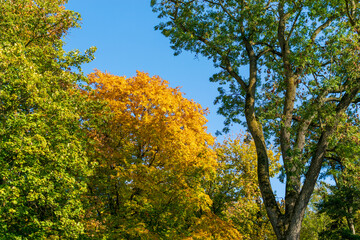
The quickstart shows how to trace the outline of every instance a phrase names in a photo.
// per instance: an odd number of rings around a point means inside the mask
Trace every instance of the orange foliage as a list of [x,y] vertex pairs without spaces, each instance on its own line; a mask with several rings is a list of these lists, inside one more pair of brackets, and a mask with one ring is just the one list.
[[202,187],[200,181],[214,173],[216,165],[215,154],[210,147],[214,140],[212,136],[206,132],[206,110],[196,103],[183,97],[178,88],[170,88],[167,82],[156,76],[152,77],[142,72],[137,72],[137,76],[132,78],[121,77],[98,71],[89,75],[90,82],[95,86],[95,91],[89,96],[93,100],[105,101],[109,105],[109,110],[98,113],[97,118],[105,119],[99,129],[92,129],[92,136],[96,141],[94,157],[98,163],[97,173],[90,184],[94,214],[98,219],[98,223],[106,224],[110,237],[127,238],[152,235],[166,237],[179,236],[189,228],[188,224],[194,213],[211,205],[211,201]]
[[[90,83],[96,84],[96,93],[93,98],[105,100],[109,105],[113,114],[109,127],[114,134],[111,141],[124,141],[125,138],[131,146],[141,147],[137,157],[141,158],[144,164],[148,166],[168,168],[180,170],[190,167],[213,168],[215,163],[212,151],[207,147],[213,144],[214,139],[210,134],[206,133],[206,129],[205,125],[207,121],[205,117],[206,111],[198,104],[183,97],[178,88],[169,88],[167,82],[158,77],[154,77],[150,78],[148,74],[137,72],[137,76],[133,78],[120,77],[98,71],[89,75]],[[124,152],[113,148],[106,153],[115,157],[124,156]],[[203,161],[206,156],[210,157],[207,161]]]

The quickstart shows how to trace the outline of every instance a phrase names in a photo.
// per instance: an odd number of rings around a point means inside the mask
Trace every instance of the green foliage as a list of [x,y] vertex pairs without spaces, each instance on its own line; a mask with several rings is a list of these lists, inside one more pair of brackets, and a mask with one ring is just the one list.
[[[242,66],[247,66],[250,60],[247,54],[249,48],[245,43],[244,38],[251,45],[256,55],[259,73],[257,82],[256,103],[256,111],[268,138],[274,136],[279,137],[280,122],[279,115],[283,110],[283,103],[286,89],[285,74],[281,52],[281,47],[277,36],[279,19],[277,9],[281,1],[272,2],[262,1],[240,3],[236,1],[184,1],[180,2],[165,0],[152,1],[153,10],[158,13],[160,18],[165,19],[156,28],[169,38],[176,55],[185,50],[200,54],[212,60],[220,72],[213,75],[210,80],[227,86],[222,86],[218,89],[220,94],[214,102],[220,104],[218,112],[226,117],[224,130],[229,131],[228,126],[233,122],[237,123],[244,122],[242,115],[245,109],[245,98],[246,92],[232,72],[236,73],[245,84],[249,84],[248,78],[240,75],[248,75]],[[345,14],[345,2],[325,1],[316,2],[312,1],[306,1],[296,4],[284,1],[288,15],[286,32],[289,46],[288,62],[298,71],[296,107],[294,111],[294,116],[306,116],[315,111],[319,111],[314,122],[323,122],[331,117],[336,105],[333,101],[320,109],[319,105],[315,106],[316,96],[325,93],[334,96],[339,87],[348,76],[354,79],[359,77],[358,67],[355,63],[359,62],[357,34],[355,26],[351,26],[339,16]],[[328,19],[332,20],[329,28],[324,30],[319,37],[312,42],[312,38],[319,27]],[[298,123],[296,121],[292,130],[296,131]],[[357,10],[357,4],[352,7]],[[354,9],[354,19],[357,13]]]
[[322,231],[319,231],[320,239],[360,239],[358,234],[360,217],[360,204],[359,197],[360,191],[357,185],[353,184],[349,181],[346,181],[346,170],[342,169],[342,175],[335,177],[336,185],[332,186],[328,186],[322,194],[322,197],[316,205],[318,209],[319,215],[326,215],[331,220]]
[[[266,1],[204,0],[200,1],[186,0],[158,0],[151,2],[153,9],[163,21],[156,28],[169,38],[176,55],[185,50],[202,55],[212,60],[219,71],[210,80],[225,85],[219,88],[220,95],[215,102],[221,104],[219,113],[226,117],[225,130],[233,122],[241,122],[246,125],[255,142],[258,158],[258,174],[259,184],[270,221],[279,239],[298,239],[302,219],[323,164],[324,157],[338,134],[337,127],[344,121],[359,126],[354,116],[359,112],[357,105],[360,101],[360,68],[360,40],[360,2],[348,0],[336,1],[331,0],[317,1],[306,0],[302,1]],[[266,145],[270,142],[274,143],[276,148],[280,149],[283,161],[282,174],[286,180],[285,213],[282,212],[271,187],[269,172],[269,159]]]
[[359,217],[360,203],[358,198],[360,191],[353,187],[349,187],[343,186],[338,187],[332,186],[334,187],[330,187],[331,193],[325,195],[317,205],[319,209],[319,213],[325,213],[332,221],[326,227],[323,231],[319,232],[320,239],[360,239],[360,236],[353,233],[349,226],[349,221],[354,224],[355,220]]
[[326,155],[325,165],[327,170],[326,175],[334,180],[334,185],[325,184],[326,190],[323,192],[322,197],[317,206],[320,213],[325,214],[332,220],[320,234],[323,239],[359,239],[358,230],[359,232],[359,224],[360,202],[358,198],[360,193],[359,176],[359,161],[360,157],[359,138],[359,133],[358,117],[349,114],[349,116],[337,129],[337,134],[333,137],[330,148]]
[[75,52],[67,53],[62,49],[63,43],[61,39],[69,28],[77,26],[78,15],[59,6],[66,1],[40,1],[21,0],[17,1],[0,1],[0,9],[0,141],[0,239],[56,239],[60,238],[75,239],[84,230],[79,218],[84,214],[80,197],[86,190],[85,178],[91,173],[83,143],[85,138],[78,109],[85,108],[86,103],[75,84],[84,79],[80,73],[74,73],[69,70],[91,60],[93,50],[82,56]]
[[303,219],[300,237],[300,239],[305,240],[309,239],[318,240],[319,238],[319,233],[323,232],[332,222],[331,218],[325,213],[320,213],[318,210],[317,205],[321,200],[324,193],[324,188],[322,187],[317,187],[314,191],[314,192],[311,199],[305,214],[304,221]]
[[[359,176],[360,142],[357,102],[359,103],[359,4],[354,1],[303,1],[296,3],[289,1],[200,1],[152,0],[151,4],[161,17],[171,17],[169,21],[156,27],[170,38],[175,54],[188,50],[212,59],[215,66],[223,69],[211,79],[222,84],[216,102],[222,104],[218,112],[227,117],[226,125],[243,121],[239,114],[249,112],[247,125],[255,124],[252,133],[264,131],[264,135],[254,134],[257,143],[230,139],[212,149],[213,137],[206,133],[206,110],[199,105],[184,98],[178,89],[169,88],[166,81],[139,72],[137,77],[128,79],[98,72],[90,75],[95,90],[78,84],[87,82],[81,71],[81,65],[93,59],[94,48],[82,55],[77,51],[64,52],[62,39],[69,29],[78,26],[79,14],[64,9],[65,0],[6,0],[0,2],[0,239],[103,239],[275,239],[261,199],[257,172],[267,172],[267,177],[273,176],[278,168],[278,156],[267,150],[260,152],[259,148],[274,136],[276,145],[281,145],[284,162],[283,176],[291,176],[287,180],[288,185],[285,210],[277,203],[271,207],[266,194],[268,212],[278,209],[272,220],[286,219],[282,229],[288,226],[293,206],[310,195],[299,197],[300,179],[311,166],[311,160],[317,153],[323,136],[328,136],[328,142],[322,145],[328,175],[332,175],[338,185],[329,187],[318,205],[319,213],[312,206],[304,216],[302,239],[359,239],[355,232],[359,228],[360,192]],[[252,73],[249,79],[240,77],[241,67],[250,64]],[[283,33],[280,26],[282,12],[278,9],[288,12]],[[298,88],[292,99],[287,98],[291,86]],[[282,104],[292,100],[293,106],[289,113]],[[322,158],[316,163],[319,167],[309,173],[320,171]],[[253,80],[257,83],[257,88],[250,89]],[[275,227],[278,237],[285,235]],[[314,37],[319,27],[322,33]],[[214,149],[218,160],[216,164]]]
[[324,213],[321,214],[316,211],[307,208],[307,213],[306,211],[305,216],[302,224],[301,235],[300,239],[306,240],[310,239],[315,240],[321,239],[319,237],[319,233],[323,232],[331,221],[329,217]]

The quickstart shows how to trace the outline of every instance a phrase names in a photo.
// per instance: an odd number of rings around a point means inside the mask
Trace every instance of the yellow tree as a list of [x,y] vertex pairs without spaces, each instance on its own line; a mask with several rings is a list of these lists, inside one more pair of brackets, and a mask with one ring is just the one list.
[[[207,183],[206,192],[211,198],[213,202],[211,208],[212,212],[223,219],[231,223],[233,227],[237,229],[243,239],[276,239],[272,230],[270,222],[266,215],[266,211],[262,201],[257,176],[257,161],[256,148],[254,142],[249,140],[249,136],[238,135],[235,139],[228,138],[221,144],[217,144],[215,149],[217,153],[218,164],[217,177]],[[270,149],[268,155],[270,160],[271,166],[270,172],[271,176],[275,175],[279,166],[279,156],[274,154]]]
[[90,180],[89,187],[88,235],[124,239],[144,238],[151,239],[185,238],[190,236],[191,227],[198,218],[196,214],[207,209],[211,202],[203,189],[200,181],[214,175],[216,164],[215,152],[210,148],[214,140],[212,136],[206,132],[206,110],[196,103],[183,97],[178,88],[170,88],[167,82],[156,76],[152,77],[139,71],[136,77],[129,78],[116,76],[98,71],[89,75],[90,82],[94,85],[95,91],[89,93],[89,100],[106,101],[108,108],[98,112],[94,119],[98,119],[98,129],[90,129],[90,137],[95,140],[93,159],[97,164],[96,175]]

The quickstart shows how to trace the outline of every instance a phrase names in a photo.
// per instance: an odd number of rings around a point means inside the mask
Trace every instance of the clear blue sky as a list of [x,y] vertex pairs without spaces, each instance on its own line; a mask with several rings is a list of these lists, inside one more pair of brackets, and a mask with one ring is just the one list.
[[[83,66],[85,73],[89,73],[96,69],[109,72],[117,75],[131,77],[135,75],[137,70],[143,71],[153,75],[157,75],[170,82],[170,86],[174,87],[181,86],[181,91],[185,93],[185,97],[192,99],[210,110],[208,117],[208,131],[214,135],[217,130],[222,130],[224,118],[216,114],[217,108],[213,103],[217,94],[217,84],[209,82],[209,78],[217,71],[213,66],[211,61],[201,57],[197,58],[191,53],[184,52],[179,56],[173,56],[173,51],[170,47],[169,39],[165,38],[159,31],[155,31],[154,27],[159,21],[156,14],[150,9],[150,0],[106,0],[100,3],[94,0],[69,0],[67,8],[80,13],[82,17],[82,29],[72,29],[65,39],[67,50],[78,49],[83,51],[92,46],[96,46],[98,50],[95,55],[96,59],[91,63]],[[233,129],[234,134],[239,132],[240,125]]]
[[[83,66],[84,73],[89,73],[96,69],[109,72],[117,75],[131,77],[135,75],[137,70],[143,71],[153,75],[157,75],[170,82],[170,86],[174,87],[181,86],[186,97],[199,103],[204,107],[208,107],[211,113],[207,116],[208,122],[208,131],[214,135],[217,130],[222,130],[224,118],[216,113],[218,106],[214,106],[213,102],[218,94],[217,90],[218,84],[208,82],[210,78],[216,71],[211,61],[201,57],[196,58],[192,53],[184,52],[178,56],[173,56],[173,51],[170,47],[169,40],[153,28],[160,22],[157,16],[150,8],[150,0],[105,0],[101,2],[94,0],[69,0],[66,8],[80,13],[82,17],[81,29],[72,29],[65,39],[67,50],[78,49],[83,51],[92,46],[96,46],[97,50],[94,61]],[[279,196],[284,196],[284,191],[277,180],[274,186]],[[230,129],[233,135],[245,130],[239,124]]]

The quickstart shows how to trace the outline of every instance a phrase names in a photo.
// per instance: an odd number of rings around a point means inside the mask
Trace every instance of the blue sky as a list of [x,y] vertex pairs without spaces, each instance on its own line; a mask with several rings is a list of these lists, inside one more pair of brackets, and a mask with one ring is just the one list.
[[[185,97],[192,99],[210,110],[208,117],[208,131],[214,135],[217,130],[222,130],[224,118],[216,113],[217,107],[213,103],[217,94],[217,84],[209,82],[209,78],[217,71],[210,60],[200,57],[196,58],[192,53],[184,52],[178,56],[174,56],[168,39],[159,32],[154,30],[154,26],[158,24],[159,20],[156,14],[151,11],[150,0],[109,0],[101,2],[93,0],[70,0],[66,7],[80,13],[82,17],[82,29],[72,29],[65,39],[67,50],[78,49],[83,51],[92,46],[97,46],[96,59],[83,67],[85,73],[89,73],[96,69],[109,72],[117,75],[131,77],[135,75],[137,70],[149,73],[151,75],[157,75],[170,82],[171,87],[182,86],[181,91],[185,93]],[[240,125],[233,129],[233,133],[239,133]]]
[[[89,73],[96,69],[109,72],[116,75],[130,77],[135,76],[137,70],[149,73],[151,75],[157,75],[169,82],[171,87],[182,86],[181,91],[185,93],[185,97],[191,99],[210,109],[210,113],[207,117],[208,121],[208,131],[214,135],[217,130],[222,130],[224,118],[216,113],[218,106],[214,106],[213,102],[218,95],[217,84],[209,82],[209,78],[217,72],[211,61],[200,56],[197,59],[193,53],[184,52],[178,56],[174,56],[168,39],[153,28],[160,22],[156,14],[151,11],[150,0],[106,0],[101,2],[93,0],[69,0],[66,8],[80,13],[82,17],[81,29],[72,29],[65,39],[67,50],[77,49],[84,51],[92,46],[96,46],[97,50],[94,61],[83,66],[84,73]],[[279,196],[284,196],[284,191],[278,181],[273,178],[274,186]],[[231,128],[231,134],[236,134],[245,130],[240,126],[236,125]]]

